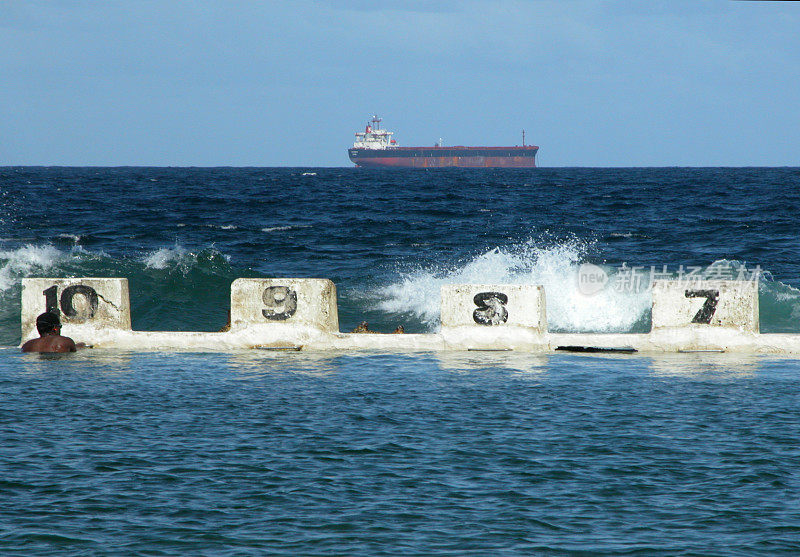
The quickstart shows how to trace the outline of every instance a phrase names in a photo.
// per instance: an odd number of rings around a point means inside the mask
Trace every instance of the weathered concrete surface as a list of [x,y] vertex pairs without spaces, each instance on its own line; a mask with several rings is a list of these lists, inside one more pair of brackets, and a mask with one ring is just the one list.
[[330,348],[337,350],[371,350],[404,352],[427,351],[437,351],[446,349],[441,336],[437,334],[375,334],[341,333],[335,336]]
[[22,283],[21,330],[22,342],[39,336],[35,326],[36,316],[48,310],[58,314],[62,323],[62,334],[67,336],[90,337],[103,330],[130,331],[131,321],[128,282],[126,278],[23,278]]
[[203,332],[169,332],[96,330],[84,333],[80,332],[68,334],[77,342],[85,342],[96,348],[109,348],[136,351],[195,351],[206,352],[255,349],[272,350],[337,351],[368,350],[398,352],[436,351],[445,349],[440,334],[339,334],[322,333],[317,330],[298,327],[292,330],[280,326],[267,330],[261,327],[254,329],[243,329],[217,333]]
[[742,334],[731,331],[717,330],[708,335],[680,334],[659,337],[648,334],[605,334],[553,333],[531,338],[510,327],[504,334],[481,340],[469,337],[462,342],[457,342],[443,334],[352,334],[348,333],[307,335],[296,332],[284,335],[273,329],[273,335],[241,330],[222,333],[125,331],[108,329],[69,331],[64,332],[78,342],[85,342],[99,348],[139,351],[198,351],[202,352],[259,349],[318,351],[350,351],[369,350],[391,352],[502,350],[545,353],[553,351],[559,346],[581,346],[605,348],[633,348],[643,353],[675,353],[683,351],[722,351],[730,353],[773,354],[800,354],[800,335],[776,334],[762,335]]
[[333,333],[339,331],[336,286],[328,279],[266,279],[240,278],[232,282],[231,289],[231,330],[254,327],[297,326],[310,328]]
[[759,333],[758,283],[754,281],[704,280],[706,281],[654,281],[652,289],[652,330],[675,327],[689,327],[698,331],[718,327],[733,328],[742,332]]
[[[335,285],[323,279],[237,279],[232,287],[232,328],[225,333],[131,331],[128,280],[99,278],[51,279],[23,279],[22,300],[22,341],[36,337],[35,318],[52,304],[61,314],[64,334],[98,348],[144,351],[162,350],[223,351],[256,349],[326,351],[369,350],[404,352],[429,351],[508,350],[549,353],[561,345],[606,348],[632,348],[645,353],[693,351],[719,351],[756,354],[800,354],[800,334],[758,334],[757,284],[713,281],[690,287],[695,290],[717,290],[719,295],[686,296],[687,284],[657,283],[653,306],[654,326],[650,334],[547,333],[543,287],[523,285],[454,285],[443,288],[441,334],[356,334],[339,332]],[[692,323],[708,298],[716,298],[715,311],[700,315],[709,322]]]
[[444,348],[450,350],[514,350],[534,352],[548,350],[548,342],[546,334],[541,334],[533,330],[520,327],[500,327],[484,330],[477,330],[472,327],[459,327],[455,328],[442,329],[440,335],[444,343]]
[[546,328],[544,288],[537,285],[487,285],[466,284],[462,285],[444,285],[441,289],[441,328],[448,328],[465,326],[478,327],[483,330],[492,327],[520,327],[533,329],[542,333]]
[[506,349],[536,351],[546,349],[547,342],[543,337],[546,327],[545,300],[543,287],[536,285],[467,285],[443,285],[441,291],[441,335],[445,348],[457,350],[489,350]]
[[[744,333],[734,329],[722,328],[709,328],[704,330],[694,327],[674,328],[654,331],[648,334],[595,334],[573,333],[551,333],[547,335],[549,349],[555,350],[558,346],[579,346],[609,348],[633,348],[642,352],[718,351],[733,352],[774,352],[774,342],[771,346],[769,339],[775,335],[760,335],[752,333]],[[800,335],[786,335],[797,337],[796,351],[800,351]]]

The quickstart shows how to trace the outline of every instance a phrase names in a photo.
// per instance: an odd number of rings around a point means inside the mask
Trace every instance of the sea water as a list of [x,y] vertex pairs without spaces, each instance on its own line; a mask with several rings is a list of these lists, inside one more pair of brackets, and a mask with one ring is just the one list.
[[[548,327],[558,331],[643,332],[649,329],[650,278],[727,274],[759,281],[761,331],[800,333],[800,168],[680,169],[387,170],[304,168],[0,168],[0,345],[0,554],[417,555],[790,555],[800,553],[800,364],[793,358],[726,354],[616,355],[489,353],[137,353],[94,349],[63,356],[20,354],[20,279],[38,276],[120,276],[129,278],[134,330],[216,330],[226,322],[230,282],[237,277],[307,277],[332,279],[338,287],[340,328],[348,332],[364,319],[374,331],[437,332],[441,284],[473,282],[545,285]],[[576,279],[583,264],[593,264],[609,275],[609,287],[588,297]]]

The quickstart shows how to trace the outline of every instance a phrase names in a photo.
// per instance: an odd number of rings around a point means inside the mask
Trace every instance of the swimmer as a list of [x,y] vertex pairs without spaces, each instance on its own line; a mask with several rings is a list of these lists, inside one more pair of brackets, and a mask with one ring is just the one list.
[[84,348],[84,343],[76,344],[71,338],[60,335],[61,329],[61,323],[58,315],[50,312],[45,312],[37,317],[36,326],[41,338],[29,340],[20,347],[23,352],[57,353],[58,352],[75,352],[78,347]]
[[[369,329],[367,321],[362,321],[351,333],[360,333],[377,334],[381,334],[377,331],[374,331]],[[404,329],[403,325],[399,325],[393,332],[395,334],[404,334]]]
[[227,320],[226,324],[217,332],[226,332],[230,331],[231,327],[231,310],[229,309],[227,313]]
[[376,331],[373,331],[369,330],[367,321],[363,321],[351,332],[354,333],[376,333]]

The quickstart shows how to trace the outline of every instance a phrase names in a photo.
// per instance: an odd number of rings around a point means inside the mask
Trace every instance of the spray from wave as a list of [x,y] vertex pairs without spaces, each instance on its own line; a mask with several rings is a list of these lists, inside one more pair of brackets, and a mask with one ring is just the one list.
[[230,257],[212,248],[201,250],[195,252],[177,244],[168,248],[161,248],[146,255],[141,260],[147,269],[175,272],[185,275],[195,270],[199,270],[209,273],[220,271],[225,272],[229,266]]
[[556,245],[538,246],[532,241],[515,246],[494,248],[454,267],[419,269],[402,275],[400,280],[375,292],[380,309],[390,313],[415,315],[430,331],[439,325],[440,290],[442,285],[462,283],[491,284],[519,284],[542,285],[545,289],[548,326],[553,331],[621,332],[631,330],[647,319],[650,306],[649,292],[621,292],[611,288],[589,296],[580,291],[577,273],[592,244],[574,239]]
[[[407,331],[435,331],[439,325],[441,285],[453,283],[544,285],[548,326],[551,331],[588,332],[646,332],[649,328],[651,293],[645,280],[642,288],[620,289],[607,286],[598,291],[587,293],[579,281],[581,270],[589,261],[594,245],[574,239],[560,242],[530,241],[506,247],[498,247],[453,264],[419,268],[399,273],[398,279],[370,291],[364,296],[354,289],[352,293],[340,290],[339,305],[340,320],[344,324],[366,318],[390,332],[398,324],[405,324]],[[134,330],[216,331],[225,323],[230,299],[230,284],[235,278],[263,276],[249,269],[238,269],[231,266],[229,257],[213,247],[192,250],[176,244],[131,257],[114,256],[76,246],[70,248],[29,244],[12,250],[0,251],[0,345],[12,345],[19,341],[21,279],[25,277],[125,277],[129,280]],[[800,290],[776,280],[765,272],[759,286],[761,331],[765,333],[800,333]],[[724,266],[735,278],[746,268],[743,262],[718,260],[702,270],[702,275],[712,279]],[[596,265],[612,281],[621,277],[622,271],[618,266]]]
[[[587,264],[591,243],[574,239],[555,244],[538,245],[532,240],[519,245],[494,248],[458,265],[418,269],[402,273],[398,281],[373,291],[370,296],[382,311],[398,316],[418,320],[425,330],[431,331],[439,328],[441,285],[462,283],[485,284],[519,284],[542,285],[545,289],[548,329],[555,332],[593,332],[604,333],[647,332],[650,326],[652,296],[650,287],[652,279],[678,279],[684,271],[677,266],[668,271],[639,268],[635,273],[630,267]],[[800,291],[778,281],[774,281],[768,272],[762,272],[759,284],[762,332],[800,332]],[[737,261],[718,260],[699,270],[698,278],[725,278],[741,280],[751,276],[745,264]],[[588,289],[579,281],[587,266],[604,275],[608,282],[602,288]]]
[[15,250],[0,252],[0,292],[5,292],[11,289],[23,277],[32,276],[49,271],[68,258],[68,255],[51,246],[43,246],[27,245]]

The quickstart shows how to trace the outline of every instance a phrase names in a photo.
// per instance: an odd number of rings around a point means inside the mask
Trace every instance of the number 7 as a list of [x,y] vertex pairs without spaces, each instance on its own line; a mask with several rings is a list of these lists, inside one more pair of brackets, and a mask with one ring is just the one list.
[[701,308],[700,308],[691,321],[693,323],[710,324],[712,318],[715,312],[719,298],[719,290],[685,290],[685,298],[699,298],[704,297],[706,300]]

